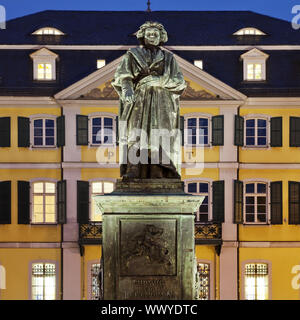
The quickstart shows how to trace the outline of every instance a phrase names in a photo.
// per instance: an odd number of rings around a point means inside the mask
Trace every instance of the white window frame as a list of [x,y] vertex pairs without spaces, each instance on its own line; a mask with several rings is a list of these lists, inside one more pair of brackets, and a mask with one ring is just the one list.
[[204,224],[212,221],[213,220],[212,213],[212,184],[213,180],[211,179],[203,178],[205,179],[193,178],[192,179],[188,179],[184,180],[184,188],[186,193],[190,193],[188,191],[188,184],[193,183],[197,183],[197,192],[195,193],[191,193],[189,194],[200,195],[199,190],[199,183],[207,183],[208,185],[208,222],[203,222],[197,221],[197,213],[195,213],[195,218],[196,216],[195,222],[197,223]]
[[204,264],[208,264],[209,266],[209,299],[207,300],[213,300],[215,299],[214,294],[215,293],[214,286],[214,265],[212,261],[208,260],[201,259],[197,259],[197,266],[198,264],[199,263]]
[[[56,28],[52,27],[43,27],[33,32],[32,35],[36,35],[49,36],[57,36],[66,35],[62,31]],[[52,33],[46,32],[50,30],[54,33]]]
[[55,296],[55,300],[58,300],[59,298],[59,280],[60,274],[59,265],[58,261],[55,260],[41,259],[39,260],[33,260],[29,262],[28,271],[29,269],[28,280],[28,284],[29,282],[28,289],[28,294],[29,300],[33,300],[32,291],[32,268],[34,264],[54,264],[55,266],[55,276],[56,286],[55,291],[56,295]]
[[[184,115],[184,128],[185,132],[184,137],[184,146],[191,147],[212,147],[212,116],[211,114],[201,113],[190,113]],[[206,144],[199,144],[199,123],[198,118],[203,118],[208,119],[208,143]],[[188,119],[193,119],[191,118],[195,118],[197,119],[196,123],[197,127],[196,132],[196,144],[188,144]]]
[[[30,224],[33,225],[56,225],[58,224],[57,219],[57,184],[58,180],[47,178],[43,179],[37,178],[39,179],[32,179],[30,182]],[[33,214],[34,216],[33,209],[33,205],[34,187],[34,183],[43,183],[54,183],[55,185],[55,215],[54,213],[55,218],[55,222],[33,222]],[[45,208],[43,210],[43,215],[45,221]]]
[[[243,60],[243,80],[249,82],[258,82],[265,81],[266,79],[266,60],[268,59],[269,55],[255,48],[241,55],[241,59]],[[262,79],[248,79],[248,64],[261,64],[262,68],[261,73],[262,71],[261,78]]]
[[[116,119],[117,115],[112,113],[106,113],[103,112],[99,113],[93,113],[88,115],[89,129],[88,127],[89,135],[89,146],[91,147],[108,146],[113,147],[111,146],[116,146]],[[106,144],[98,143],[93,143],[93,119],[96,118],[100,118],[101,116],[102,120],[104,118],[112,118],[113,126],[113,135],[112,144],[104,143]],[[101,135],[103,139],[103,126],[101,134]]]
[[[271,117],[267,115],[263,114],[250,114],[244,116],[244,144],[243,149],[263,149],[270,148],[270,121]],[[261,146],[257,144],[257,134],[256,136],[257,130],[257,125],[256,127],[257,121],[258,119],[262,120],[266,120],[266,145],[263,145]],[[255,128],[255,140],[256,144],[252,146],[246,144],[246,121],[253,119],[255,120],[255,125],[254,130]]]
[[267,34],[258,29],[254,27],[248,27],[240,29],[233,34],[233,35],[244,36],[260,36],[265,35]]
[[[270,209],[271,209],[270,204],[270,181],[265,180],[261,179],[260,180],[254,179],[243,180],[243,224],[246,225],[269,225],[271,221],[270,222],[271,218]],[[257,212],[255,212],[255,221],[253,222],[246,222],[246,200],[246,184],[250,184],[252,183],[257,184],[259,183],[266,184],[266,222],[258,222],[257,219]],[[255,207],[255,211],[257,211],[257,204]],[[256,193],[257,197],[258,193]]]
[[[90,179],[89,182],[89,221],[93,223],[102,223],[102,219],[101,221],[96,221],[92,220],[92,194],[93,196],[92,189],[92,184],[96,182],[101,182],[102,184],[102,190],[104,190],[104,183],[106,182],[113,183],[114,191],[116,187],[116,179],[110,178],[96,178],[94,179]],[[100,194],[103,195],[104,193]]]
[[246,300],[245,287],[245,276],[246,276],[245,272],[245,268],[246,264],[267,264],[268,266],[268,300],[272,300],[272,262],[268,260],[260,259],[250,259],[242,262],[241,266],[242,270],[241,269],[242,277],[242,283],[241,298],[242,300]]
[[[56,79],[56,60],[58,57],[58,55],[49,50],[45,48],[43,48],[31,54],[30,56],[33,60],[33,78],[35,81],[48,82],[55,81]],[[38,74],[38,65],[40,64],[51,64],[52,68],[52,78],[50,79],[39,79]]]
[[[36,114],[31,116],[30,117],[30,146],[33,148],[48,148],[52,149],[57,147],[57,133],[56,122],[57,116],[44,114]],[[54,145],[44,145],[46,144],[40,145],[35,145],[34,142],[34,120],[38,120],[42,118],[43,122],[47,119],[54,120]],[[45,141],[45,132],[43,132],[43,144]],[[46,130],[45,126],[44,129],[45,130]]]
[[[4,266],[4,265],[1,264],[1,261],[0,264],[0,290],[4,290],[6,289],[6,270]],[[0,292],[1,294],[1,291]],[[0,296],[1,298],[1,295]]]

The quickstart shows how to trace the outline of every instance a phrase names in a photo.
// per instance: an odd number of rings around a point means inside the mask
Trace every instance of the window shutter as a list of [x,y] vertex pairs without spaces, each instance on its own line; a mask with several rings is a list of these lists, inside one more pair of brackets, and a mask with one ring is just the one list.
[[30,122],[29,118],[22,117],[18,117],[18,147],[29,147],[30,145]]
[[216,222],[224,222],[224,207],[225,209],[224,200],[224,181],[214,181],[212,185],[213,187],[213,221]]
[[243,183],[242,181],[234,180],[234,223],[238,224],[242,224],[243,222]]
[[76,144],[79,145],[88,145],[88,116],[82,115],[76,115]]
[[56,122],[56,126],[57,136],[56,134],[57,140],[57,146],[60,147],[64,146],[65,144],[65,116],[59,116],[61,117],[57,117]]
[[282,147],[282,117],[274,117],[272,118],[271,119],[271,140],[270,145],[273,147]]
[[235,115],[235,135],[234,144],[237,146],[243,146],[244,144],[244,118],[238,115]]
[[300,117],[290,117],[290,147],[299,147],[300,145]]
[[212,145],[215,146],[223,146],[224,144],[224,117],[223,115],[219,115],[217,116],[213,116],[212,119]]
[[281,180],[276,182],[271,182],[270,186],[271,190],[271,224],[282,224],[282,184]]
[[57,221],[59,224],[63,224],[66,223],[66,180],[62,180],[57,182]]
[[119,118],[117,115],[115,119],[116,125],[116,145],[119,145]]
[[300,184],[299,182],[295,182],[289,181],[289,224],[300,224]]
[[4,117],[0,118],[0,147],[10,147],[10,139],[11,141],[10,134],[11,129],[10,131],[11,126],[10,117]]
[[77,181],[77,222],[82,224],[89,223],[89,182],[87,181]]
[[25,181],[18,181],[18,224],[29,224],[30,222],[30,186],[29,182]]
[[181,145],[184,146],[184,142],[185,144],[184,139],[184,120],[185,120],[183,116],[180,116],[180,123],[181,137],[182,141],[181,139]]
[[0,183],[0,224],[11,224],[11,181],[4,181]]

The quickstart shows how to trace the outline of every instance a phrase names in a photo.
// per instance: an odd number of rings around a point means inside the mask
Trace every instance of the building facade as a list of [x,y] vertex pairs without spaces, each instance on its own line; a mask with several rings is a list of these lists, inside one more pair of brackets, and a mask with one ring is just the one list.
[[134,34],[142,23],[148,20],[160,21],[168,31],[169,41],[163,49],[173,52],[187,83],[187,88],[181,97],[180,106],[182,138],[182,176],[186,192],[206,196],[199,211],[195,213],[195,230],[196,254],[201,285],[200,298],[204,300],[300,299],[300,35],[288,22],[250,12],[100,12],[46,11],[8,21],[6,30],[0,30],[0,295],[0,300],[55,299],[95,300],[100,296],[97,277],[100,267],[102,230],[101,215],[95,203],[95,196],[113,191],[115,182],[119,178],[118,149],[118,97],[110,83],[126,49],[137,45]]

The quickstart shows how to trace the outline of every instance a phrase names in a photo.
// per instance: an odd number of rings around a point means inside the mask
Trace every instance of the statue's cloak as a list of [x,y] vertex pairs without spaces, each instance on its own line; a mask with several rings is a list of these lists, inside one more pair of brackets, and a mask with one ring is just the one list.
[[[119,119],[121,124],[126,122],[126,128],[122,130],[121,125],[119,130],[120,142],[120,155],[121,163],[125,164],[128,156],[124,156],[127,148],[126,143],[130,149],[130,146],[139,144],[140,149],[147,149],[152,151],[156,149],[156,145],[157,131],[151,129],[165,129],[165,137],[169,131],[171,135],[169,147],[163,147],[163,151],[171,161],[177,172],[180,176],[181,158],[181,146],[179,98],[186,86],[183,76],[172,53],[158,48],[152,51],[144,47],[136,47],[128,50],[124,56],[116,71],[112,85],[118,93],[120,97]],[[130,88],[134,90],[135,101],[127,104],[124,100],[124,93]],[[146,141],[143,137],[137,138],[135,129],[143,129],[142,134],[147,134]],[[126,163],[121,169],[121,175],[126,171]],[[167,168],[170,166],[159,163]]]

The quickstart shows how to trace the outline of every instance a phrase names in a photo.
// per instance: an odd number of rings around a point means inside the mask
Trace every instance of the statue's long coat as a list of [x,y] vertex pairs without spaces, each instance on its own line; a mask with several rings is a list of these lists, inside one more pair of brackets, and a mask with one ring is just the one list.
[[[169,149],[163,147],[166,154],[174,165],[180,176],[180,169],[181,159],[179,97],[184,90],[186,86],[183,76],[172,53],[158,48],[153,51],[144,47],[136,47],[128,50],[124,56],[116,71],[112,84],[120,96],[119,120],[128,122],[125,131],[120,130],[120,147],[121,155],[120,159],[122,159],[125,148],[122,149],[122,137],[124,143],[128,142],[128,148],[138,143],[140,148],[154,150],[153,143],[156,133],[150,129],[166,129],[173,132]],[[132,104],[124,102],[124,92],[130,88],[134,90],[135,100]],[[148,139],[145,144],[142,136],[141,141],[137,141],[134,129],[143,129],[146,134]],[[126,165],[121,166],[121,176],[124,172],[126,166]]]

